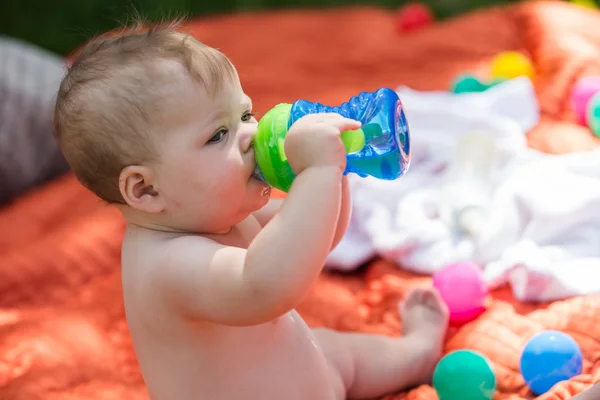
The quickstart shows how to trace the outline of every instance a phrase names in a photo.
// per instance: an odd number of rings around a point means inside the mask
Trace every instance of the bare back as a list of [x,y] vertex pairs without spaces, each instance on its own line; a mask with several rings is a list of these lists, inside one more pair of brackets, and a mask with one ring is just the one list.
[[[294,310],[270,322],[248,327],[226,326],[200,320],[189,319],[173,311],[154,290],[150,283],[157,268],[162,268],[156,262],[165,242],[172,239],[174,235],[138,228],[129,228],[124,239],[122,259],[123,267],[122,277],[126,315],[138,360],[152,400],[224,399],[228,400],[299,399],[327,400],[336,398],[325,358],[310,329]],[[261,228],[254,217],[250,217],[221,239],[236,247],[246,247]]]

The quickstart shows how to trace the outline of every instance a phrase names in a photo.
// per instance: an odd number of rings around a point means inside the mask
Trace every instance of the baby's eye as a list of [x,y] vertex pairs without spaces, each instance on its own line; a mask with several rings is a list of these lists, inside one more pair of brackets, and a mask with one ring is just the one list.
[[228,130],[223,128],[224,129],[220,129],[209,139],[208,143],[217,143],[221,141],[225,136],[228,132]]
[[243,122],[247,122],[253,120],[256,114],[248,112],[247,112],[245,113],[244,113],[241,119]]

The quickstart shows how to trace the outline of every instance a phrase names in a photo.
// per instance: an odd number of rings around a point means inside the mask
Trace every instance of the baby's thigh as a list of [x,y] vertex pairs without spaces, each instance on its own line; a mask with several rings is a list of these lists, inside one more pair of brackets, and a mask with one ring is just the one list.
[[332,382],[335,388],[336,399],[342,400],[346,400],[346,394],[349,383],[353,380],[354,371],[353,360],[350,352],[348,348],[340,338],[340,333],[333,330],[322,328],[314,328],[313,332],[322,351],[327,361],[331,377]]

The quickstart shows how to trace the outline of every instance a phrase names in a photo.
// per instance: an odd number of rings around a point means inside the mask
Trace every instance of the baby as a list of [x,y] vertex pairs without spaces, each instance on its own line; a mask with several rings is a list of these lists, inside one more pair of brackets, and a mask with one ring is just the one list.
[[343,174],[346,158],[339,132],[360,127],[360,123],[332,113],[303,116],[290,129],[283,148],[297,176],[285,200],[270,199],[270,188],[254,176],[255,164],[253,140],[257,127],[251,100],[244,92],[233,64],[220,52],[180,32],[176,26],[161,26],[94,39],[81,51],[62,82],[57,98],[55,121],[56,136],[64,154],[80,182],[104,200],[119,208],[127,223],[122,250],[122,280],[126,315],[138,361],[152,400],[303,400],[368,399],[428,382],[440,357],[449,313],[437,293],[427,288],[411,291],[400,306],[404,335],[399,338],[309,328],[295,310],[318,277],[330,251],[341,239],[348,225],[351,203],[348,184]]

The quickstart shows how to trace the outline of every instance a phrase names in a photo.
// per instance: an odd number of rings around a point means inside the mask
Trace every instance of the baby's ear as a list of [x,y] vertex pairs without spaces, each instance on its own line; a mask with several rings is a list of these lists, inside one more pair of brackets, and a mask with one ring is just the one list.
[[164,203],[162,197],[153,187],[153,174],[150,168],[143,166],[136,165],[124,168],[121,172],[119,179],[119,186],[120,192],[127,204],[133,208],[142,211],[155,214],[164,210]]

